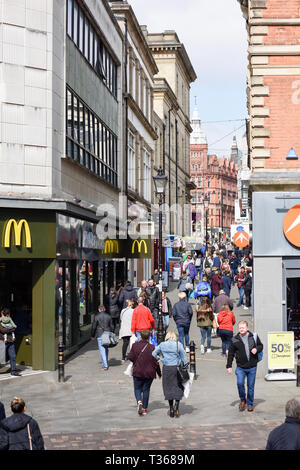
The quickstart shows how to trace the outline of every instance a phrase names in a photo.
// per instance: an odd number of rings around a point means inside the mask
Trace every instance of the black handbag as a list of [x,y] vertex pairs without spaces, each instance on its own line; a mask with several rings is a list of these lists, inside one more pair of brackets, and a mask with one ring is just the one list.
[[[182,384],[183,384],[188,381],[190,377],[189,378],[188,366],[184,366],[181,361],[181,363],[177,365],[177,378],[179,383]],[[177,356],[179,360],[178,343],[177,341],[177,343]]]

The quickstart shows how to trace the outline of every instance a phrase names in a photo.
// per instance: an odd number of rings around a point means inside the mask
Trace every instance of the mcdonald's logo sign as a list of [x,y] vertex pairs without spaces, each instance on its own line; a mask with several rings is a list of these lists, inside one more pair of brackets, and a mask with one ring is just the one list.
[[105,254],[118,254],[119,252],[119,244],[118,240],[107,240],[109,239],[105,240],[104,251]]
[[17,222],[15,219],[10,219],[7,223],[4,230],[4,241],[3,243],[5,248],[9,248],[11,241],[11,232],[15,233],[14,234],[14,241],[16,246],[21,246],[22,233],[24,234],[25,240],[25,248],[31,248],[32,246],[31,238],[31,234],[28,223],[25,219],[22,219]]
[[141,253],[142,249],[142,243],[144,247],[144,252],[146,255],[148,251],[146,242],[143,240],[137,241],[139,240],[134,240],[133,244],[132,242],[132,247],[131,251],[132,255],[135,251],[135,247],[137,243],[138,251],[138,253]]

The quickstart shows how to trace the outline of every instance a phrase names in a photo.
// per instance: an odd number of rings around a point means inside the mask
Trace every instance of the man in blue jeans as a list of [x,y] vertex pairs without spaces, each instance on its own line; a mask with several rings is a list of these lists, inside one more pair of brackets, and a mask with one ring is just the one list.
[[[254,397],[254,390],[258,358],[258,354],[263,350],[263,346],[257,334],[255,340],[254,335],[248,329],[248,323],[245,321],[240,321],[238,325],[239,333],[233,337],[229,347],[228,356],[226,367],[229,374],[232,374],[232,364],[235,357],[237,365],[235,373],[237,377],[237,386],[240,399],[239,410],[244,412],[247,402],[247,408],[249,412],[253,411]],[[245,385],[245,380],[247,377],[247,396],[246,398]]]
[[174,304],[172,314],[177,327],[179,336],[179,340],[184,348],[184,341],[186,348],[186,352],[189,352],[189,332],[191,320],[193,315],[193,311],[191,306],[186,300],[186,294],[183,292],[179,292],[178,296],[180,301]]

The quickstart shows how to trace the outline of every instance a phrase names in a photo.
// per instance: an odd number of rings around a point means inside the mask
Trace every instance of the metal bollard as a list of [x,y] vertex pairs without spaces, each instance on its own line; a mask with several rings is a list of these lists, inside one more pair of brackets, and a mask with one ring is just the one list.
[[297,377],[296,378],[296,386],[299,387],[300,387],[300,354],[297,354],[297,366],[296,373]]
[[58,380],[59,382],[63,382],[65,381],[64,370],[64,346],[62,342],[60,342],[58,346]]
[[195,345],[194,341],[191,341],[189,346],[190,352],[190,372],[193,373],[194,373],[194,379],[196,379],[196,362],[195,349]]

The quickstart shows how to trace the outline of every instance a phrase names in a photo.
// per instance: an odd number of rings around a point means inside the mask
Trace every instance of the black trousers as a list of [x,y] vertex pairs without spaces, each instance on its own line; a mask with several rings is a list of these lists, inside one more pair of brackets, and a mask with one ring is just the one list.
[[246,306],[249,307],[251,306],[251,288],[250,290],[245,288],[244,287],[245,292],[246,302]]
[[122,360],[125,360],[126,359],[126,355],[130,340],[131,336],[127,336],[122,338],[123,339],[122,352]]

